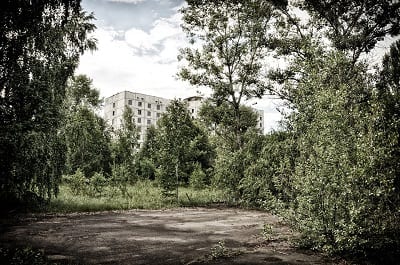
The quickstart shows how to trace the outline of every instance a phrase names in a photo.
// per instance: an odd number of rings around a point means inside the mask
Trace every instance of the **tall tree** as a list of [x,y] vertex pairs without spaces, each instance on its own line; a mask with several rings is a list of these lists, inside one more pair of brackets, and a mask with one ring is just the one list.
[[0,134],[0,143],[1,147],[0,156],[0,194],[5,197],[23,198],[26,194],[33,193],[43,198],[50,197],[53,192],[57,192],[57,185],[61,172],[63,158],[56,154],[61,153],[57,131],[60,125],[61,106],[65,93],[66,82],[73,73],[78,63],[79,57],[86,49],[95,49],[95,41],[87,36],[96,28],[90,21],[94,18],[81,10],[80,1],[70,0],[53,0],[17,1],[5,0],[0,11]]
[[318,22],[320,26],[325,25],[321,28],[325,36],[332,42],[332,46],[341,51],[348,52],[354,62],[358,59],[363,52],[368,52],[374,48],[377,42],[381,40],[388,35],[395,36],[400,34],[400,4],[398,1],[378,0],[358,0],[349,2],[345,0],[302,0],[302,5]]
[[71,78],[67,88],[67,96],[64,103],[65,109],[65,123],[62,131],[64,132],[66,144],[66,169],[69,174],[75,173],[77,169],[81,169],[85,176],[89,178],[96,172],[110,173],[111,154],[109,149],[110,141],[110,136],[107,131],[105,121],[95,113],[100,106],[102,101],[99,97],[99,91],[93,87],[91,79],[84,75],[79,75]]
[[115,138],[112,144],[113,161],[115,164],[125,166],[131,179],[135,176],[135,165],[136,155],[139,149],[138,138],[139,137],[137,128],[134,120],[134,116],[132,108],[126,106],[124,110],[123,116],[122,127],[115,132]]
[[177,189],[180,181],[188,182],[188,177],[191,172],[190,169],[194,161],[193,148],[197,146],[196,138],[199,134],[199,130],[194,124],[185,104],[182,101],[174,100],[168,105],[166,113],[161,118],[158,123],[157,141],[159,148],[157,156],[157,163],[159,170],[159,179],[165,195],[169,196],[173,195],[178,196]]
[[139,176],[143,178],[155,180],[155,165],[157,158],[157,152],[159,148],[157,140],[157,131],[155,126],[151,125],[147,129],[144,141],[138,153],[137,161],[138,163],[136,168]]
[[241,147],[240,117],[241,113],[240,108],[244,100],[263,96],[268,86],[262,77],[263,61],[267,52],[268,29],[272,15],[272,8],[268,2],[259,0],[239,1],[202,1],[190,0],[187,7],[181,9],[183,16],[183,28],[194,45],[181,50],[180,58],[186,60],[188,66],[180,69],[179,76],[184,80],[188,80],[192,85],[209,87],[213,90],[212,98],[217,107],[223,103],[229,104],[233,111],[233,119],[234,123],[233,130],[237,150]]

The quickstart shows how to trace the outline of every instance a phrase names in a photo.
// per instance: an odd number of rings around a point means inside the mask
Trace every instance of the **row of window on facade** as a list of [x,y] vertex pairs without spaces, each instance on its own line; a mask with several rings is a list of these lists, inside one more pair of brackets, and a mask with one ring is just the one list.
[[[137,110],[137,115],[142,115],[142,110]],[[149,111],[147,111],[147,116],[150,117],[152,116],[152,113]],[[161,117],[161,113],[156,113],[156,117],[159,118]],[[112,114],[112,116],[115,116],[115,113],[117,112],[113,111]]]
[[[137,118],[137,123],[141,124],[142,122],[142,118],[138,117],[140,118]],[[148,119],[147,120],[147,125],[151,125],[152,124],[152,120]],[[114,119],[116,118],[112,119],[112,125],[115,125],[116,123],[116,119]]]
[[[143,102],[142,101],[138,101],[137,104],[138,107],[142,107],[143,106]],[[128,100],[128,105],[132,106],[133,104],[133,100]],[[147,103],[147,108],[151,109],[152,108],[152,104],[151,103]],[[159,104],[157,104],[156,107],[157,110],[161,110],[161,105]],[[116,103],[114,101],[113,106],[114,109],[116,107]]]

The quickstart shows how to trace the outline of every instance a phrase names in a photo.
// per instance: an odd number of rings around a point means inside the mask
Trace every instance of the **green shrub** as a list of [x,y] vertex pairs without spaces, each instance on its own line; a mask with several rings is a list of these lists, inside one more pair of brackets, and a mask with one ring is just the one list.
[[127,196],[129,195],[127,187],[128,183],[129,185],[130,175],[130,171],[128,167],[122,164],[120,165],[114,165],[112,168],[112,175],[110,180],[110,184],[115,188],[121,192],[123,196]]
[[63,179],[68,185],[74,195],[85,194],[87,193],[88,189],[88,179],[86,179],[82,171],[78,168],[75,173],[76,174],[69,175],[65,175],[64,174]]
[[108,183],[108,181],[104,176],[102,173],[98,173],[96,172],[90,179],[90,185],[91,195],[94,196],[100,195],[101,196],[104,190]]
[[190,181],[189,179],[190,186],[194,188],[195,189],[201,189],[205,188],[206,176],[206,175],[202,169],[200,164],[198,163],[196,163],[194,167],[194,169],[190,176]]

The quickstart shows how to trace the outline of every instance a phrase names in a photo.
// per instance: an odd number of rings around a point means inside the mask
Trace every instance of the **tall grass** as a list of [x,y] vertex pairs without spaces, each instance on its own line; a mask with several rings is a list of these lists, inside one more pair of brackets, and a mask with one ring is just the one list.
[[136,184],[127,186],[127,192],[124,194],[114,187],[108,185],[100,195],[94,196],[80,194],[76,196],[67,184],[61,184],[59,195],[51,200],[49,205],[44,209],[48,212],[81,212],[138,209],[154,209],[169,208],[183,206],[206,206],[226,201],[228,197],[223,191],[209,188],[198,190],[188,187],[179,187],[179,199],[177,203],[176,198],[164,198],[161,194],[161,189],[150,181],[138,181]]

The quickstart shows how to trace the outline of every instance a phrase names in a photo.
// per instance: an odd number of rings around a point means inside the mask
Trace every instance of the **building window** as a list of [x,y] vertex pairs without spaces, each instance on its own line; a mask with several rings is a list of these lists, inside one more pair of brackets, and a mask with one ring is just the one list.
[[115,111],[113,111],[112,114],[112,116],[115,116]]
[[157,110],[161,110],[161,106],[159,105],[157,105]]
[[151,120],[149,118],[147,121],[148,126],[149,125],[151,124]]
[[142,102],[138,102],[138,107],[141,107],[142,106]]
[[147,111],[147,116],[151,116],[151,112],[149,111]]
[[112,119],[112,125],[115,125],[115,119]]
[[137,129],[140,133],[142,131],[142,127],[140,126],[138,126]]
[[137,122],[140,123],[141,123],[141,118],[137,118]]
[[191,112],[194,113],[194,109],[191,109]]
[[132,105],[132,100],[128,100],[128,105]]
[[142,111],[140,110],[138,110],[138,115],[142,115]]
[[160,118],[161,114],[159,113],[157,113],[157,118]]
[[260,115],[260,121],[262,121],[262,117]]
[[149,102],[148,104],[148,108],[151,108],[151,104]]
[[115,101],[113,104],[113,108],[115,108]]
[[260,127],[262,127],[262,123],[260,123]]

